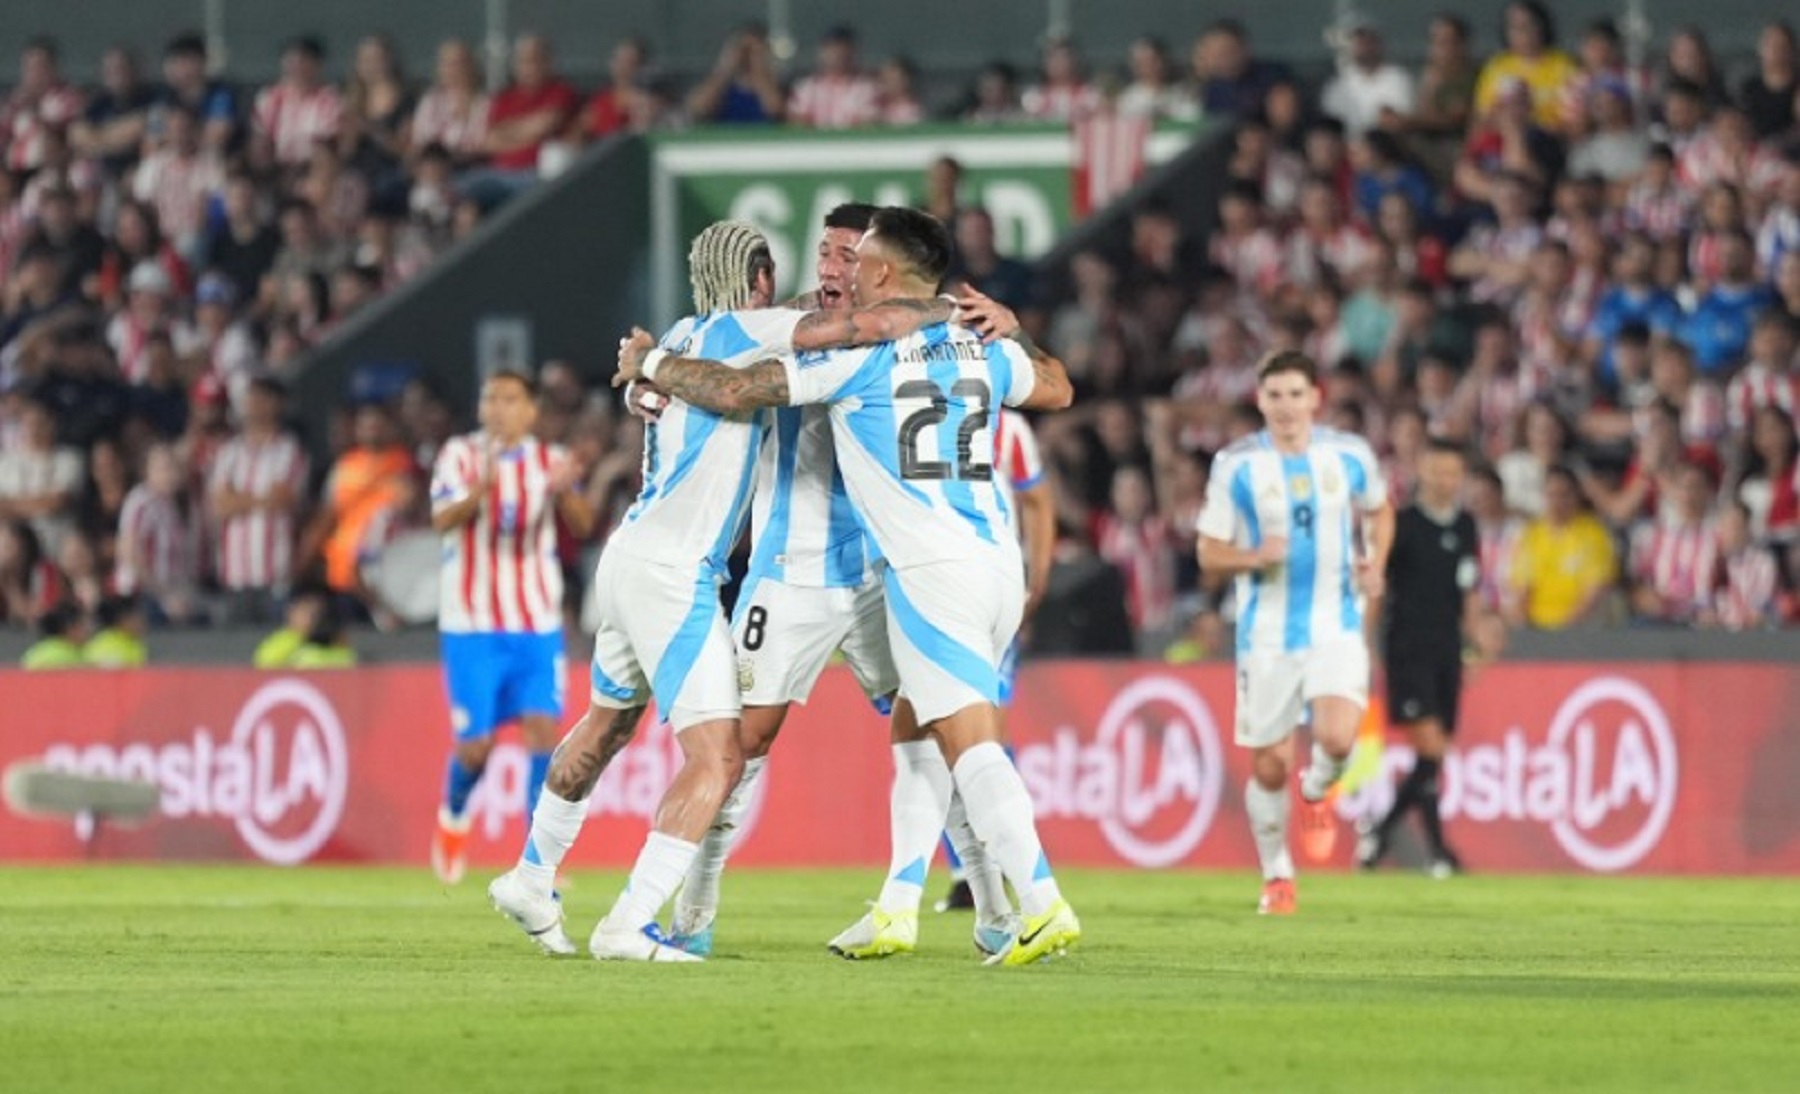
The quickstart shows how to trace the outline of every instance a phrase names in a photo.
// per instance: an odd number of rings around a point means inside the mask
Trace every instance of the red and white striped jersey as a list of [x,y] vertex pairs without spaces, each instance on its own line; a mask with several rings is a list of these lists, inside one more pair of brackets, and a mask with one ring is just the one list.
[[1777,621],[1780,605],[1779,566],[1773,554],[1764,547],[1753,545],[1720,560],[1718,585],[1713,591],[1713,603],[1721,625],[1730,630],[1745,630],[1769,625]]
[[826,130],[850,128],[874,124],[879,117],[878,88],[872,77],[861,74],[840,76],[813,75],[798,80],[788,101],[787,118],[791,124]]
[[1154,631],[1167,625],[1174,607],[1175,559],[1173,535],[1165,519],[1155,514],[1140,522],[1127,522],[1109,513],[1102,513],[1096,522],[1095,533],[1097,554],[1119,569],[1125,580],[1127,612],[1135,630]]
[[1735,433],[1747,432],[1755,412],[1766,406],[1777,406],[1792,419],[1800,402],[1800,382],[1791,372],[1781,371],[1761,361],[1753,361],[1732,378],[1726,389],[1726,413],[1729,429]]
[[1518,547],[1524,528],[1524,522],[1514,517],[1508,516],[1496,522],[1478,522],[1479,601],[1485,611],[1500,612],[1511,594],[1511,574]]
[[[493,484],[473,520],[444,534],[440,587],[439,628],[446,633],[553,633],[561,628],[562,575],[556,552],[555,502],[549,488],[552,468],[568,457],[562,449],[528,437],[510,450],[497,452]],[[431,486],[433,511],[471,496],[483,478],[489,440],[483,432],[458,435],[446,443],[435,464]]]
[[1073,200],[1077,216],[1084,216],[1105,206],[1136,183],[1144,172],[1148,140],[1153,124],[1150,116],[1101,111],[1090,111],[1073,117],[1074,165]]
[[210,195],[224,189],[225,166],[215,153],[201,152],[187,157],[173,148],[162,148],[145,157],[136,169],[132,181],[133,196],[154,207],[164,236],[179,243],[198,238],[204,226],[205,205]]
[[1043,466],[1039,447],[1029,422],[1020,412],[1003,407],[995,429],[996,457],[994,463],[997,472],[996,479],[1009,512],[1015,533],[1019,532],[1021,527],[1016,495],[1037,485],[1043,477]]
[[1655,593],[1663,602],[1662,619],[1672,622],[1690,622],[1709,604],[1718,561],[1716,528],[1711,522],[1685,523],[1670,519],[1643,523],[1632,538],[1631,573],[1635,580]]
[[1098,89],[1086,84],[1051,86],[1044,83],[1027,87],[1020,98],[1024,114],[1035,120],[1066,122],[1080,118],[1099,109],[1104,100]]
[[1679,237],[1694,220],[1696,200],[1692,193],[1674,185],[1658,189],[1640,181],[1630,189],[1626,198],[1625,223],[1629,229],[1642,232],[1658,242]]
[[304,499],[309,465],[301,445],[291,435],[281,434],[265,442],[240,435],[227,442],[213,459],[208,478],[209,493],[225,489],[263,498],[284,484],[292,491],[293,504],[285,509],[261,508],[216,522],[216,575],[221,586],[231,591],[285,587],[291,580],[297,529],[296,517]]
[[199,579],[198,528],[175,498],[155,493],[146,484],[139,484],[127,494],[120,511],[118,560],[114,578],[115,588],[122,594],[129,594],[146,587],[166,590],[193,586]]
[[288,166],[303,164],[309,159],[318,140],[336,137],[343,103],[336,89],[324,84],[305,92],[286,83],[278,83],[262,90],[256,97],[254,105],[254,120],[257,131],[271,140],[277,161]]
[[1231,273],[1242,295],[1256,297],[1267,296],[1285,280],[1283,245],[1274,233],[1266,229],[1259,228],[1240,238],[1229,237],[1222,232],[1214,235],[1209,246],[1211,262]]
[[43,166],[47,133],[51,127],[65,128],[80,117],[84,104],[81,90],[62,82],[29,102],[19,95],[0,105],[0,146],[5,149],[5,166],[13,171],[29,172]]
[[[141,322],[128,309],[119,312],[109,321],[106,331],[106,340],[114,352],[122,376],[130,384],[142,384],[148,379],[148,363],[145,352],[151,329]],[[192,343],[195,337],[191,328],[181,320],[172,320],[164,327],[178,353]]]
[[483,154],[487,130],[489,100],[485,94],[477,94],[465,103],[460,103],[449,91],[434,89],[423,94],[413,115],[410,139],[414,147],[422,148],[432,143],[442,144],[454,157],[473,158]]

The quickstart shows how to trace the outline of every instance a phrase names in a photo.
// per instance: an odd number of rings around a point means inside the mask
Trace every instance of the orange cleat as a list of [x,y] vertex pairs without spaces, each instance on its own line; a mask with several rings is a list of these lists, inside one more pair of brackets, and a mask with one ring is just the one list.
[[1281,916],[1293,915],[1297,910],[1297,899],[1295,886],[1292,879],[1279,878],[1265,881],[1258,907],[1258,915]]
[[1317,802],[1310,802],[1302,798],[1299,807],[1299,832],[1301,849],[1308,860],[1314,863],[1323,863],[1330,860],[1337,843],[1339,826],[1330,796]]
[[440,881],[448,885],[454,885],[462,881],[466,868],[466,846],[471,825],[471,817],[456,818],[441,809],[431,845],[431,861],[434,872]]

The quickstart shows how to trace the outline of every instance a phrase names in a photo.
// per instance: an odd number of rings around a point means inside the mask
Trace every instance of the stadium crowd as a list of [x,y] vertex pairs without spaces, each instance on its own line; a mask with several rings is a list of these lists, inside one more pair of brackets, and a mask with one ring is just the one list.
[[[852,30],[824,34],[809,72],[785,79],[760,28],[732,32],[712,70],[681,86],[656,75],[644,40],[620,40],[603,84],[586,95],[559,74],[548,41],[528,35],[515,43],[508,85],[486,90],[469,46],[445,42],[428,85],[409,82],[385,38],[360,42],[339,85],[316,40],[288,42],[276,84],[245,89],[217,76],[197,35],[170,40],[153,83],[127,49],[109,51],[93,88],[77,87],[48,40],[25,48],[0,124],[0,623],[54,629],[139,615],[156,625],[278,618],[294,589],[328,588],[385,623],[395,617],[365,580],[365,563],[423,523],[422,471],[467,416],[415,379],[395,401],[342,410],[318,466],[286,423],[285,383],[310,346],[379,294],[414,276],[490,211],[590,142],[621,131],[704,122],[822,127],[1069,120],[1093,111],[1222,122],[1229,133],[1228,179],[1213,223],[1187,223],[1153,202],[1134,209],[1128,248],[1084,251],[1049,278],[998,252],[991,218],[963,202],[952,162],[932,166],[929,209],[955,223],[959,276],[1015,307],[1069,365],[1078,406],[1041,427],[1059,518],[1059,559],[1116,568],[1139,647],[1184,658],[1216,652],[1229,615],[1198,574],[1193,531],[1212,452],[1258,424],[1248,401],[1263,352],[1301,347],[1323,364],[1330,424],[1369,436],[1403,499],[1428,436],[1463,440],[1481,461],[1469,505],[1481,525],[1489,606],[1535,629],[1630,623],[1752,629],[1799,618],[1800,470],[1795,426],[1800,310],[1800,60],[1786,24],[1763,27],[1753,63],[1732,79],[1696,27],[1671,34],[1653,64],[1632,65],[1619,29],[1602,19],[1563,40],[1541,4],[1505,4],[1492,50],[1460,16],[1438,16],[1416,71],[1387,59],[1380,27],[1360,16],[1338,25],[1336,68],[1313,81],[1255,53],[1243,28],[1224,20],[1200,32],[1183,67],[1156,38],[1135,41],[1120,72],[1091,75],[1074,43],[1050,42],[1032,81],[996,62],[942,108],[904,57],[864,68]],[[540,370],[540,433],[572,448],[602,515],[593,542],[563,542],[575,612],[591,554],[635,494],[642,427],[566,362]]]

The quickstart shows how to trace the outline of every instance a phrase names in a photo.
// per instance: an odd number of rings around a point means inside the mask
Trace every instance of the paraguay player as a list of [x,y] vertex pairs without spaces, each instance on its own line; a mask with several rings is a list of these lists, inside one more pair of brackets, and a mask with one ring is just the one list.
[[1236,576],[1237,642],[1236,742],[1253,751],[1253,775],[1246,787],[1246,808],[1265,878],[1259,913],[1287,915],[1297,910],[1293,865],[1287,842],[1292,735],[1309,711],[1313,742],[1310,765],[1301,778],[1302,834],[1314,859],[1328,858],[1337,833],[1326,795],[1345,768],[1367,700],[1371,663],[1364,631],[1365,598],[1378,599],[1396,522],[1383,477],[1368,444],[1360,438],[1313,425],[1320,400],[1316,364],[1302,353],[1286,351],[1269,355],[1258,367],[1257,401],[1267,427],[1224,448],[1215,462],[1198,524],[1200,565],[1207,575]]
[[456,884],[465,873],[470,794],[485,770],[498,727],[517,719],[529,754],[525,815],[534,808],[557,736],[566,679],[562,613],[562,574],[556,555],[555,517],[558,512],[579,536],[591,529],[594,512],[577,486],[578,470],[568,454],[531,436],[536,413],[534,383],[522,373],[503,371],[490,376],[481,389],[478,431],[449,440],[436,461],[431,489],[432,525],[443,539],[439,619],[444,668],[455,739],[431,852],[432,866],[443,883]]
[[[1025,918],[1020,930],[990,961],[1021,965],[1065,949],[1080,937],[1079,920],[1063,899],[1037,836],[1029,792],[1000,745],[998,666],[1017,631],[1024,595],[1019,545],[1007,531],[1006,505],[993,482],[992,416],[1001,403],[1055,410],[1068,404],[1071,389],[1061,364],[1023,339],[984,346],[975,331],[941,324],[874,349],[764,360],[741,370],[656,350],[641,330],[621,349],[619,383],[644,375],[678,398],[729,413],[782,405],[830,404],[834,440],[848,493],[883,560],[889,638],[905,697],[914,704],[920,724],[939,740],[977,837],[986,845],[1019,895]],[[858,249],[857,300],[920,299],[935,291],[949,263],[949,234],[935,219],[912,209],[880,209]],[[895,927],[877,908],[866,920],[872,936]]]
[[[702,837],[743,770],[739,739],[740,703],[731,638],[719,605],[718,588],[746,511],[762,424],[760,414],[719,413],[680,400],[670,404],[646,434],[644,488],[603,552],[595,575],[602,618],[596,635],[589,709],[556,750],[519,865],[491,883],[490,898],[548,953],[572,953],[552,887],[554,872],[579,834],[590,795],[607,764],[630,740],[651,697],[676,733],[685,762],[663,798],[623,894],[593,932],[589,950],[601,959],[693,961],[700,959],[670,944],[655,919],[687,872]],[[682,320],[663,339],[667,349],[710,353],[745,365],[799,345],[816,347],[880,340],[949,317],[948,304],[894,304],[846,313],[769,310],[775,275],[767,240],[749,225],[721,221],[696,237],[690,261],[698,315]]]

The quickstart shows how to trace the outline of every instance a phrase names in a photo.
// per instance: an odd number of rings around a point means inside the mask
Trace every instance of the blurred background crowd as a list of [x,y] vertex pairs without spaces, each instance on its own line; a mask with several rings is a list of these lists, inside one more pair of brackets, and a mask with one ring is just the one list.
[[[1078,406],[1038,425],[1058,515],[1058,567],[1106,572],[1124,612],[1069,647],[1197,657],[1218,653],[1233,607],[1197,570],[1193,529],[1213,452],[1256,426],[1254,364],[1269,349],[1302,348],[1322,362],[1328,422],[1371,439],[1402,502],[1427,437],[1455,438],[1476,458],[1468,503],[1482,530],[1486,601],[1522,627],[1665,625],[1751,629],[1795,622],[1800,533],[1796,349],[1800,342],[1800,55],[1785,22],[1762,27],[1754,56],[1718,59],[1697,26],[1633,47],[1610,20],[1562,28],[1539,3],[1510,3],[1487,28],[1446,13],[1432,22],[1424,58],[1390,59],[1376,21],[1351,13],[1330,28],[1337,59],[1331,70],[1299,74],[1224,20],[1179,45],[1141,37],[1125,57],[1086,59],[1074,41],[1047,42],[1036,73],[990,64],[968,86],[922,87],[905,57],[865,61],[853,28],[829,31],[797,71],[784,71],[756,26],[729,33],[713,70],[677,82],[658,73],[645,40],[620,39],[600,86],[576,88],[542,37],[517,40],[506,86],[485,88],[469,45],[445,41],[429,78],[412,79],[380,36],[339,60],[305,37],[285,44],[277,83],[243,87],[213,69],[198,35],[174,36],[154,59],[114,49],[95,73],[64,72],[54,41],[30,43],[0,107],[0,621],[78,644],[88,630],[281,620],[328,645],[345,617],[400,623],[375,567],[423,533],[423,479],[439,446],[471,418],[416,377],[395,395],[344,407],[322,439],[296,436],[284,393],[310,346],[478,227],[486,215],[596,141],[622,131],[711,123],[825,128],[1072,121],[1096,112],[1213,123],[1229,136],[1224,192],[1209,223],[1140,203],[1122,250],[1086,250],[1050,270],[999,253],[991,217],[963,201],[954,161],[930,165],[929,209],[954,225],[957,276],[1012,305],[1071,368]],[[591,558],[636,491],[643,429],[568,362],[540,367],[540,432],[574,451],[603,518],[593,538],[564,537],[571,620],[578,622]]]

